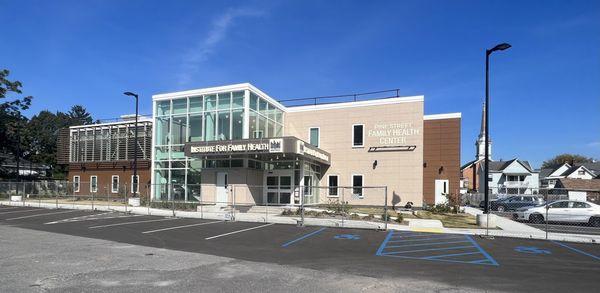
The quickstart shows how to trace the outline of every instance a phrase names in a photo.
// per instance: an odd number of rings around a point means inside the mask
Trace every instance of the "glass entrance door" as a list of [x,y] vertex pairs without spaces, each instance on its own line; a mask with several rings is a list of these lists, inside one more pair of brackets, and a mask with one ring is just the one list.
[[284,205],[291,204],[292,186],[292,174],[268,174],[266,177],[266,184],[265,188],[266,196],[266,200],[268,204],[278,205],[279,204]]

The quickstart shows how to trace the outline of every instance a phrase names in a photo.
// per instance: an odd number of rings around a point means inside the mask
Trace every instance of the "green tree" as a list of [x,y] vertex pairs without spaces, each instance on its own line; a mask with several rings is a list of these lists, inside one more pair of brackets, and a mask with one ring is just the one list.
[[593,158],[587,157],[580,155],[576,154],[572,154],[564,153],[566,154],[561,154],[543,162],[542,167],[543,168],[554,168],[566,163],[571,164],[569,165],[577,164],[593,162],[594,160]]
[[68,117],[69,116],[71,120],[71,124],[68,126],[83,125],[88,125],[93,123],[93,120],[90,113],[82,106],[80,105],[74,105],[68,113]]
[[19,97],[22,93],[22,83],[19,81],[10,81],[8,77],[10,73],[9,70],[4,69],[0,71],[0,98],[3,102],[0,103],[0,152],[7,153],[11,153],[21,158],[21,150],[25,149],[22,143],[23,131],[28,119],[21,114],[26,110],[31,106],[32,96]]

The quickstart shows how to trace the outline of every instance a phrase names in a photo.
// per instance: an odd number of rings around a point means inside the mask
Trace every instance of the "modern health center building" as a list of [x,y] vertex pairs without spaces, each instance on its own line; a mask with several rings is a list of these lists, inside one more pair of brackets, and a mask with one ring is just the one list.
[[153,95],[152,195],[154,199],[168,199],[230,203],[295,205],[301,202],[324,203],[345,193],[346,198],[360,199],[364,205],[383,205],[383,189],[371,192],[370,186],[387,186],[389,204],[401,205],[411,201],[415,206],[444,201],[444,194],[458,194],[460,166],[460,113],[424,116],[424,96],[394,97],[357,101],[287,107],[249,83]]

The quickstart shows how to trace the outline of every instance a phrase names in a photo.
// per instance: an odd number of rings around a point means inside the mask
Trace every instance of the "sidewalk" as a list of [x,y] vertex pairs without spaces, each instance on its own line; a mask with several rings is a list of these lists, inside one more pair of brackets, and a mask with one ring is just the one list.
[[[438,220],[428,220],[410,219],[409,225],[405,225],[389,222],[387,226],[388,230],[445,233],[472,235],[486,235],[502,237],[541,239],[575,242],[600,243],[600,235],[565,234],[559,233],[550,233],[546,235],[544,231],[507,219],[498,223],[502,230],[491,229],[487,231],[483,229],[444,228]],[[297,225],[301,220],[301,216],[283,216],[279,214],[245,213],[237,212],[231,213],[227,211],[217,211],[209,209],[205,211],[177,211],[144,207],[134,207],[122,205],[113,206],[103,205],[94,205],[94,210],[101,211],[112,211],[143,215],[170,217],[193,218],[211,219],[216,220],[249,222],[287,224]],[[358,220],[334,219],[304,217],[304,226],[316,226],[381,230],[385,229],[385,223],[381,222]],[[9,206],[18,206],[37,207],[49,209],[61,209],[92,210],[92,205],[80,205],[72,203],[67,204],[63,203],[21,202],[6,201],[0,201],[0,205]],[[476,213],[476,211],[464,209],[468,213]],[[521,226],[526,226],[532,229],[526,229]]]

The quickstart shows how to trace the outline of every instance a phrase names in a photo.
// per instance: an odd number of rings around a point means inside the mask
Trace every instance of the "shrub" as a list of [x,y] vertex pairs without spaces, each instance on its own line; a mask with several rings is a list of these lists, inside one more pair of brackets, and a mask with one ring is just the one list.
[[346,203],[335,200],[329,200],[329,201],[326,206],[327,210],[331,211],[335,214],[344,215],[348,213],[350,209],[350,206]]
[[403,222],[403,215],[400,213],[398,213],[397,216],[396,221],[395,219],[396,222],[401,223]]
[[438,205],[430,206],[424,208],[425,210],[435,214],[440,214],[447,213],[451,212],[452,208],[450,205],[446,204],[436,204]]

